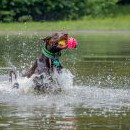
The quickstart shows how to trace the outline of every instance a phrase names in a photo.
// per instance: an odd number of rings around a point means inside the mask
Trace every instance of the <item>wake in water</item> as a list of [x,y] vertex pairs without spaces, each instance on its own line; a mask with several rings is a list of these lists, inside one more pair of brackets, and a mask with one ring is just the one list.
[[[5,81],[1,81],[0,84],[0,92],[12,92],[16,91],[20,93],[20,92],[29,93],[33,92],[35,88],[35,86],[38,82],[38,84],[48,85],[54,90],[58,88],[58,87],[62,89],[63,90],[68,89],[69,87],[69,89],[73,87],[73,77],[74,77],[69,70],[65,69],[63,69],[61,74],[56,71],[53,72],[55,73],[51,76],[53,77],[47,76],[44,74],[42,74],[42,78],[40,80],[35,78],[39,76],[38,75],[34,75],[30,78],[29,78],[18,76],[16,80],[14,76],[12,77],[12,82],[9,82],[8,78],[7,77],[6,75],[6,79]],[[18,87],[14,87],[14,84],[17,83],[20,85]],[[53,80],[52,82],[50,78],[54,79]],[[1,77],[2,79],[2,76]],[[35,81],[36,80],[38,81]]]
[[[0,102],[4,103],[7,102],[13,104],[21,105],[42,106],[51,107],[55,104],[58,108],[68,107],[69,106],[87,108],[98,109],[111,110],[117,110],[121,111],[122,108],[129,109],[130,107],[130,90],[128,89],[124,89],[102,88],[99,86],[93,85],[93,86],[74,85],[73,82],[74,75],[68,70],[63,68],[63,72],[60,74],[55,72],[53,76],[53,78],[58,80],[58,85],[57,83],[53,86],[62,88],[62,92],[57,94],[35,94],[34,91],[33,85],[34,85],[33,81],[33,77],[28,79],[29,78],[23,77],[18,76],[17,82],[19,83],[19,87],[18,89],[12,88],[12,84],[8,80],[0,81]],[[45,79],[45,83],[50,81]]]

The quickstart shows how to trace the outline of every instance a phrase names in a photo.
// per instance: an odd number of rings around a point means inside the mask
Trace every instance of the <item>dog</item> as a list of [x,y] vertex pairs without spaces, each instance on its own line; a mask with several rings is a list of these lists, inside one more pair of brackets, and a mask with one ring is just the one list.
[[61,55],[61,51],[68,48],[71,49],[76,48],[77,44],[77,42],[75,38],[69,37],[69,35],[65,33],[55,33],[53,34],[48,36],[42,39],[43,40],[42,53],[40,57],[36,60],[32,66],[24,75],[25,76],[28,78],[29,78],[34,74],[39,75],[38,77],[36,76],[33,81],[34,81],[35,85],[35,89],[39,91],[44,90],[44,88],[50,88],[49,85],[48,85],[44,83],[39,84],[38,81],[40,79],[42,79],[46,77],[42,75],[43,73],[48,77],[50,77],[50,80],[53,82],[51,75],[53,72],[55,68],[59,74],[61,71],[63,67],[60,62],[59,59]]

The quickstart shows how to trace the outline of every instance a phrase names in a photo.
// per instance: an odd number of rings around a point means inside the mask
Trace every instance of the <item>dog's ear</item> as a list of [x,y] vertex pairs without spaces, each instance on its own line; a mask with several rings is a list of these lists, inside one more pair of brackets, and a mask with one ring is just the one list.
[[48,43],[51,38],[51,36],[48,36],[46,37],[42,40],[46,43]]
[[67,38],[70,36],[68,34],[64,34],[64,37]]
[[68,34],[64,34],[65,37],[68,37]]
[[55,44],[60,40],[67,40],[68,38],[68,34],[66,33],[55,33],[51,35],[44,38],[43,40],[46,44],[51,45]]
[[50,40],[57,36],[57,33],[55,33],[51,35],[44,38],[43,41],[47,43],[50,41],[48,40]]
[[62,36],[61,34],[60,40],[67,40],[69,35],[67,34],[63,34]]

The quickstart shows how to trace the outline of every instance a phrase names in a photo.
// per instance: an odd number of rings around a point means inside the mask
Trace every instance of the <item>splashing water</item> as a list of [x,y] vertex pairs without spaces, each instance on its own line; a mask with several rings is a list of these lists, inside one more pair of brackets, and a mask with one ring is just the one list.
[[[57,85],[61,87],[63,91],[57,94],[36,94],[32,88],[33,84],[33,79],[24,78],[19,76],[17,80],[20,85],[18,89],[12,88],[12,84],[8,81],[8,76],[4,74],[0,75],[0,108],[2,112],[0,118],[3,122],[0,123],[0,127],[3,127],[3,129],[28,129],[32,128],[37,130],[38,129],[75,129],[80,127],[85,129],[89,129],[93,128],[95,130],[96,127],[103,129],[117,129],[121,130],[126,123],[129,127],[130,96],[130,92],[129,85],[130,87],[129,76],[129,70],[130,63],[125,61],[126,65],[122,61],[115,63],[105,62],[96,62],[92,59],[87,58],[84,63],[85,56],[87,57],[89,53],[91,49],[87,45],[84,41],[83,51],[79,51],[78,54],[80,57],[73,66],[75,56],[72,54],[70,55],[68,60],[64,58],[67,68],[70,68],[71,72],[67,69],[63,69],[63,73],[59,74],[55,71],[53,77],[56,81]],[[4,54],[2,58],[5,63],[3,66],[9,66],[16,65],[19,69],[24,69],[30,66],[29,61],[34,61],[41,52],[37,43],[39,41],[32,38],[23,39],[23,37],[19,37],[17,40],[7,37],[7,44],[4,43],[2,54]],[[111,45],[106,42],[107,46]],[[99,45],[96,40],[96,45]],[[88,52],[85,51],[88,47]],[[117,51],[113,50],[114,54]],[[105,44],[101,44],[101,47]],[[124,48],[124,43],[122,45]],[[125,50],[121,52],[126,52]],[[74,75],[71,73],[73,71]],[[88,62],[91,59],[92,61]],[[16,45],[18,46],[16,49]],[[98,50],[96,46],[96,50]],[[89,55],[90,56],[94,54]]]
[[[5,81],[0,81],[0,92],[2,96],[3,94],[3,98],[6,99],[10,96],[8,95],[15,96],[20,96],[27,95],[25,96],[33,95],[35,97],[33,94],[34,88],[31,86],[35,85],[33,83],[33,78],[35,75],[28,79],[29,78],[24,77],[20,77],[20,75],[17,79],[18,84],[19,82],[19,87],[18,89],[16,88],[11,87],[13,86],[14,82],[16,82],[15,79],[12,83],[8,81],[8,77],[6,74],[5,76],[1,75],[1,78]],[[57,83],[58,81],[58,85],[60,85],[60,86],[63,90],[72,89],[73,87],[73,80],[74,76],[71,73],[71,72],[66,69],[63,69],[62,73],[58,74],[60,73],[54,72],[53,78],[58,80]],[[44,82],[48,82],[50,81],[45,81],[48,79],[44,79]],[[3,102],[5,101],[1,98],[3,101]]]
[[96,86],[74,86],[73,83],[73,79],[74,77],[69,70],[65,69],[62,70],[64,71],[60,74],[59,75],[56,71],[54,74],[53,78],[57,78],[59,83],[61,87],[64,91],[64,93],[62,93],[55,95],[51,94],[53,95],[36,95],[33,93],[33,89],[32,87],[33,85],[32,78],[29,79],[27,78],[18,77],[18,83],[20,84],[19,89],[14,89],[12,88],[12,84],[8,81],[1,81],[0,84],[0,102],[4,102],[20,104],[20,105],[24,104],[37,105],[44,105],[49,107],[50,106],[54,103],[58,105],[58,106],[62,106],[62,107],[67,105],[78,106],[79,104],[86,108],[106,108],[110,110],[111,109],[120,109],[123,107],[130,108],[130,94],[129,96],[130,90],[105,88],[100,88]]

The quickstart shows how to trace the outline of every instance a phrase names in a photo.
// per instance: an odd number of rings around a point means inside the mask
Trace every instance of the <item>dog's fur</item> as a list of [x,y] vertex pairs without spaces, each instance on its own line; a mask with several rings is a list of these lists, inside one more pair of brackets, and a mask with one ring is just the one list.
[[[62,33],[55,33],[55,34],[48,36],[41,40],[45,41],[44,42],[44,46],[45,44],[46,49],[52,53],[58,53],[60,57],[61,53],[61,49],[62,50],[67,48],[67,46],[62,46],[64,47],[58,46],[58,41],[62,40],[66,40],[67,42],[68,34]],[[46,57],[43,53],[38,60],[44,63],[45,64],[45,68],[44,71],[46,74],[50,74],[50,70],[53,71],[53,65],[50,58]],[[35,73],[38,66],[37,61],[35,61],[35,62],[32,66],[26,73],[24,76],[27,76],[29,78]],[[61,69],[60,67],[59,69]]]
[[[41,75],[39,74],[44,73],[49,76],[47,77],[51,76],[51,72],[53,72],[54,67],[56,68],[58,72],[61,72],[62,66],[54,66],[53,61],[53,60],[47,57],[43,54],[42,54],[38,60],[36,60],[32,67],[29,69],[25,75],[26,76],[29,78],[34,74],[35,74],[35,73],[39,75],[39,77],[35,77],[33,80],[34,84],[35,84],[34,89],[39,93],[44,92],[42,93],[51,92],[53,89],[51,85],[52,83],[54,87],[55,82],[52,78],[52,77],[48,80],[51,80],[50,84],[43,83],[39,83],[39,80],[43,81],[43,78],[45,78]],[[56,52],[60,57],[61,53],[61,49],[62,50],[67,48],[67,45],[63,46],[59,46],[58,43],[58,41],[62,40],[66,40],[67,43],[68,35],[69,34],[60,33],[56,33],[50,36],[45,37],[47,38],[41,39],[44,41],[44,45],[46,49],[50,52],[55,54]],[[41,70],[44,72],[39,72],[38,67],[39,65],[38,64],[40,61],[43,65],[40,65],[42,69],[43,66],[44,66],[44,69]],[[61,88],[57,88],[55,92],[57,92],[61,91]],[[58,58],[57,60],[59,60]]]

